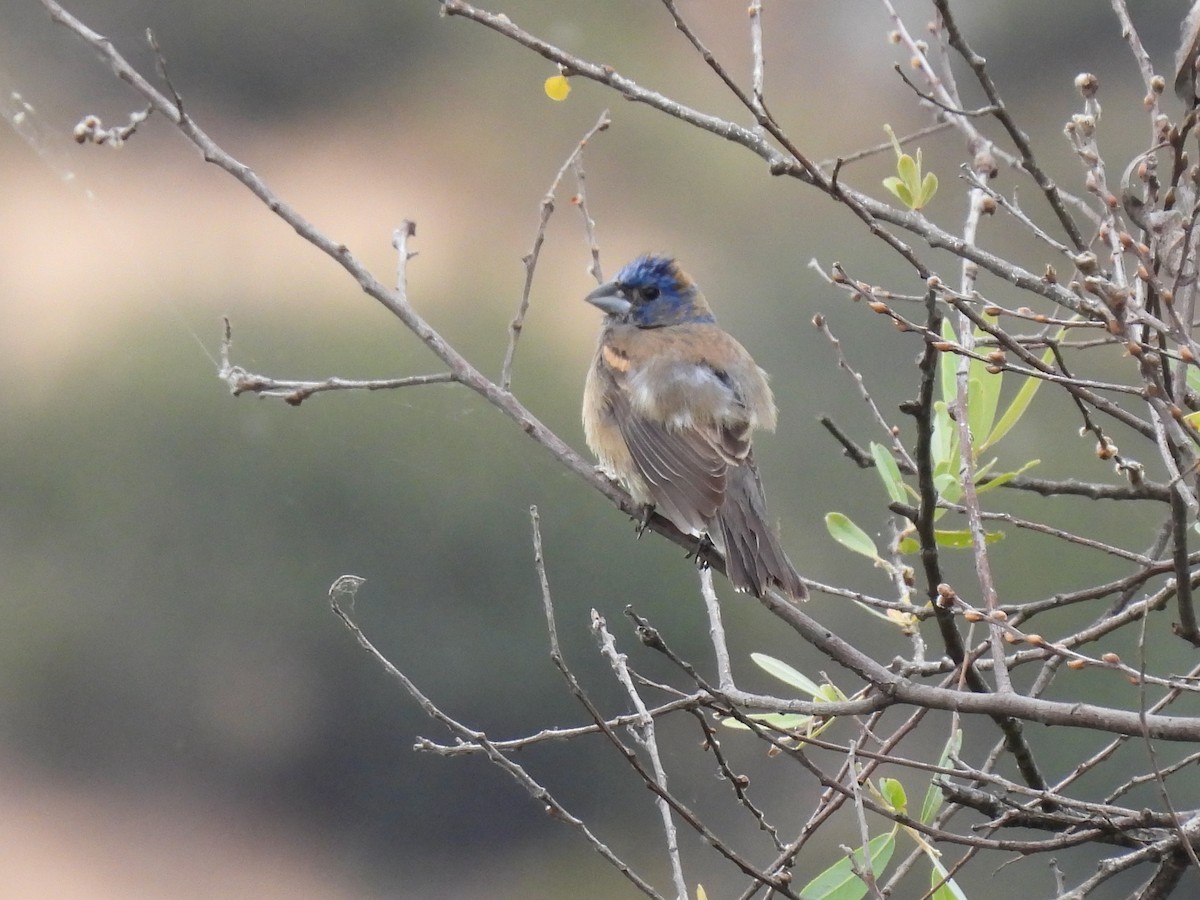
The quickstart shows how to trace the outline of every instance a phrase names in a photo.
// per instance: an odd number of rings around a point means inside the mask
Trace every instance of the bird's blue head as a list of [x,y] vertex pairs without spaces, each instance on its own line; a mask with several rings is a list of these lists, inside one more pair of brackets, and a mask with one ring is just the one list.
[[608,313],[613,320],[634,325],[640,328],[652,328],[689,323],[714,323],[715,319],[706,301],[694,283],[680,268],[675,260],[662,256],[644,255],[627,264],[613,280],[600,286],[587,296],[586,300]]

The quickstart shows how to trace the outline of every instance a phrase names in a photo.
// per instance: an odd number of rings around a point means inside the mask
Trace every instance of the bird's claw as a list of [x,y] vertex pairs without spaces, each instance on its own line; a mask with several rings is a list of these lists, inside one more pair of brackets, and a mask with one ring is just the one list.
[[648,528],[655,509],[653,504],[644,504],[638,510],[637,514],[633,517],[636,523],[635,528],[636,535],[639,540]]
[[693,558],[697,568],[701,570],[709,568],[710,564],[708,558],[709,552],[715,549],[715,546],[707,534],[702,534],[694,552],[688,554],[687,558]]

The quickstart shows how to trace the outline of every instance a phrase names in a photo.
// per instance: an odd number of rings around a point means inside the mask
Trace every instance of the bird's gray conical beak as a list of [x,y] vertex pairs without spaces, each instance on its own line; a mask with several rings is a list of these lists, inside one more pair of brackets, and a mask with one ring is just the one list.
[[633,306],[625,296],[623,287],[617,282],[613,281],[601,285],[586,296],[585,300],[611,315],[620,317],[628,313]]

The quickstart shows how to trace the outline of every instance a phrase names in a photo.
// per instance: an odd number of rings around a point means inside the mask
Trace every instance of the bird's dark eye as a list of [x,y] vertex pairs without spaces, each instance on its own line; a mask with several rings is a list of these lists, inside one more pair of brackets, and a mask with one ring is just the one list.
[[649,301],[652,301],[658,298],[660,292],[658,288],[654,286],[649,286],[642,289],[642,294],[645,299]]

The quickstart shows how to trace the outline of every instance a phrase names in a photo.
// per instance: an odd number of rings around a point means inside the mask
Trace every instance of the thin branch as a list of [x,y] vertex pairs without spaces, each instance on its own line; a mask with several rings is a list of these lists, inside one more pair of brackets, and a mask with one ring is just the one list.
[[667,799],[668,777],[659,752],[654,719],[650,715],[629,671],[626,657],[616,649],[615,641],[607,628],[605,619],[593,609],[591,613],[591,626],[601,651],[639,716],[627,729],[649,757],[654,783],[661,790],[656,792],[656,800],[666,840],[672,875],[679,900],[687,900],[688,891],[680,858],[677,832],[672,815],[672,808]]
[[[550,815],[578,831],[597,853],[612,865],[645,895],[660,900],[665,899],[639,876],[587,827],[585,822],[572,814],[542,785],[538,782],[520,765],[511,760],[492,743],[485,734],[465,726],[441,710],[400,670],[374,646],[349,615],[342,604],[347,598],[352,604],[354,593],[363,580],[353,576],[345,576],[334,583],[329,592],[330,608],[355,638],[361,647],[379,663],[388,675],[400,684],[428,716],[439,722],[462,740],[477,746],[487,755],[488,759],[524,788],[533,799],[543,804]],[[419,740],[415,748],[422,749]]]
[[1077,225],[1065,207],[1058,188],[1038,163],[1028,136],[1020,129],[1004,104],[987,68],[986,60],[972,49],[959,29],[955,18],[951,12],[949,0],[932,0],[945,27],[950,45],[964,58],[974,73],[991,105],[996,107],[995,116],[1005,129],[1021,155],[1022,166],[1035,180],[1078,253],[1086,249],[1086,243]]
[[[820,161],[816,164],[822,169],[830,169],[837,165],[846,165],[894,149],[893,141],[889,140],[872,146],[855,151],[845,155]],[[944,119],[897,138],[896,142],[903,147],[925,136],[938,133],[953,127],[949,120]]]
[[[607,129],[611,123],[608,110],[604,110],[594,125],[583,136],[559,169],[541,202],[539,222],[531,249],[523,258],[525,278],[517,311],[509,327],[510,337],[501,370],[500,388],[507,391],[511,388],[512,373],[517,346],[529,306],[534,276],[549,221],[555,209],[556,193],[568,169],[574,169],[578,181],[583,180],[582,153],[590,139],[600,132]],[[594,239],[590,226],[587,231],[594,247]],[[585,221],[590,222],[585,213]]]

